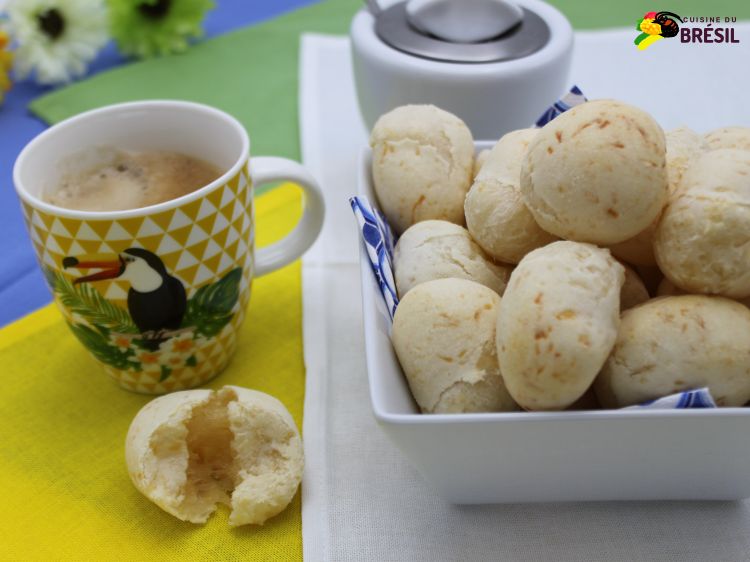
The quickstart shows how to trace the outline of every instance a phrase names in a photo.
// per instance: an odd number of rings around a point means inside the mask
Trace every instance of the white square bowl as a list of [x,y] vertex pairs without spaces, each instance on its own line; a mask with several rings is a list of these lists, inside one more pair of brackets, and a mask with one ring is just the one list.
[[[380,427],[434,488],[452,504],[614,500],[728,500],[750,497],[750,408],[675,410],[611,410],[547,413],[419,414],[390,341],[388,316],[363,246],[360,255],[366,359],[372,407]],[[371,175],[371,151],[366,148],[360,160],[358,193],[376,204]],[[492,146],[490,142],[476,142],[477,151]]]

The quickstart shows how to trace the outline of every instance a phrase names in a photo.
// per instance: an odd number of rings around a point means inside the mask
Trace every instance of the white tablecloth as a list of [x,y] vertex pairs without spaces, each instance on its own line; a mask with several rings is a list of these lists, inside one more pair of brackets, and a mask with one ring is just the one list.
[[[437,561],[442,560],[574,561],[686,560],[737,561],[750,560],[750,502],[595,503],[480,506],[452,506],[441,499],[380,432],[371,413],[364,360],[356,230],[347,199],[356,192],[357,156],[367,137],[358,115],[351,75],[348,42],[342,38],[307,36],[302,39],[300,108],[303,160],[325,187],[328,216],[322,236],[303,261],[304,336],[307,373],[304,434],[307,463],[303,489],[303,535],[305,560]],[[649,110],[666,129],[686,124],[699,131],[730,124],[750,125],[750,106],[746,101],[750,85],[750,25],[739,27],[740,45],[685,46],[675,41],[663,41],[642,53],[633,48],[634,30],[577,33],[572,77],[589,97],[616,97]]]

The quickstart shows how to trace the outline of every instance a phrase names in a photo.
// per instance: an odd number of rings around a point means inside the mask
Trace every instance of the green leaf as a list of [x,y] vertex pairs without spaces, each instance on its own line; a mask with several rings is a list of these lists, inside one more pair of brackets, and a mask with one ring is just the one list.
[[195,311],[192,317],[183,323],[186,326],[191,326],[195,328],[195,334],[200,336],[209,337],[213,337],[220,333],[223,328],[231,321],[233,314],[221,315],[212,314],[205,311]]
[[195,327],[196,334],[211,337],[219,333],[231,320],[234,314],[233,310],[239,298],[239,286],[242,275],[241,267],[229,272],[221,279],[215,283],[201,287],[187,303],[187,309],[181,327]]
[[161,367],[161,375],[159,379],[159,382],[163,382],[165,380],[171,375],[172,371],[171,369],[163,365]]
[[112,332],[131,334],[139,333],[138,329],[132,320],[127,310],[119,307],[101,295],[98,291],[88,284],[73,285],[61,272],[48,269],[45,273],[54,291],[59,297],[61,302],[73,312],[78,314],[97,327],[105,327]]
[[191,355],[191,356],[187,358],[186,363],[187,366],[191,367],[195,367],[197,364],[197,360],[195,356],[196,355]]
[[192,300],[197,302],[206,309],[217,314],[227,314],[231,312],[239,297],[239,285],[242,275],[242,271],[239,267],[227,273],[222,279],[215,283],[201,287]]
[[135,367],[134,363],[129,360],[132,355],[132,350],[122,351],[117,347],[110,344],[108,339],[102,334],[88,326],[69,323],[69,327],[73,333],[90,352],[99,360],[115,368],[123,370]]

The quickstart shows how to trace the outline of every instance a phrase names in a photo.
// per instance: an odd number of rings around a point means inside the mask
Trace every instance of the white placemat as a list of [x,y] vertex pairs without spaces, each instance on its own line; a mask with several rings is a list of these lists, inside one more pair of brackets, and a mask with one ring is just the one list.
[[[303,160],[325,187],[328,217],[322,236],[303,261],[304,346],[307,375],[304,427],[306,470],[303,489],[303,542],[306,561],[414,561],[461,560],[557,561],[684,560],[750,561],[750,502],[587,503],[486,506],[452,506],[435,494],[378,428],[371,413],[364,362],[356,228],[347,200],[356,190],[357,157],[367,137],[357,112],[347,39],[309,35],[302,37],[300,64],[300,111]],[[667,128],[685,124],[702,131],[721,125],[739,124],[750,126],[750,107],[745,101],[750,84],[745,68],[750,57],[750,25],[740,26],[741,46],[690,47],[666,40],[641,53],[634,49],[632,30],[578,33],[572,76],[589,97],[616,97],[648,109]]]

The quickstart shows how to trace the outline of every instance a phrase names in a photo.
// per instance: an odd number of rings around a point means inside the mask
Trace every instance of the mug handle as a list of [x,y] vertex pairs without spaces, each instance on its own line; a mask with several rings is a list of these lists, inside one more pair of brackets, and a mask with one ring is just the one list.
[[271,182],[289,181],[299,185],[305,193],[303,216],[294,229],[282,239],[268,246],[256,250],[254,276],[258,277],[278,269],[296,260],[313,244],[322,229],[325,213],[325,208],[322,190],[314,178],[302,165],[289,159],[277,157],[251,157],[249,165],[251,178],[255,186]]

